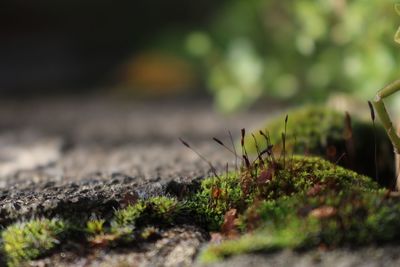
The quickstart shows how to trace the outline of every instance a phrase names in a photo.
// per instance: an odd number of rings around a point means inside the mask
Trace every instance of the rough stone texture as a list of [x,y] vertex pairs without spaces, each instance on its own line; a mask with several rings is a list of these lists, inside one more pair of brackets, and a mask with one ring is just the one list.
[[201,244],[206,241],[206,234],[200,230],[192,226],[184,226],[176,227],[163,231],[161,238],[155,241],[142,244],[138,244],[129,248],[101,249],[93,249],[86,253],[78,252],[77,248],[74,252],[58,252],[47,258],[40,260],[32,261],[29,266],[43,267],[58,266],[97,267],[148,266],[152,266],[156,267],[161,266],[170,267],[179,266],[191,266]]
[[[182,137],[218,167],[223,168],[226,162],[233,163],[235,159],[211,140],[214,135],[226,139],[228,128],[235,134],[239,133],[241,127],[253,127],[267,115],[262,111],[241,114],[233,116],[224,116],[216,114],[210,104],[180,101],[166,102],[140,103],[101,98],[32,100],[24,102],[5,102],[0,104],[0,224],[4,226],[17,220],[28,219],[34,216],[60,216],[80,213],[87,216],[94,212],[106,214],[112,212],[126,194],[155,194],[165,191],[171,180],[188,183],[208,174],[210,167],[178,141],[178,137]],[[83,248],[78,244],[63,244],[62,249],[49,257],[31,263],[32,266],[190,266],[200,247],[207,239],[207,234],[192,226],[180,226],[163,232],[162,237],[157,241],[144,244],[136,244],[130,248],[98,249]]]
[[245,255],[233,257],[222,262],[210,265],[197,264],[196,267],[203,267],[210,266],[217,267],[262,266],[269,267],[282,266],[305,267],[353,267],[357,266],[370,267],[391,267],[400,266],[400,260],[399,247],[395,246],[386,246],[378,248],[374,247],[361,248],[356,250],[352,249],[338,249],[330,251],[319,251],[315,250],[301,253],[288,250],[267,254],[257,254]]
[[[34,216],[59,214],[78,211],[82,213],[111,211],[127,193],[154,194],[164,191],[170,181],[188,182],[206,175],[210,168],[193,153],[179,143],[178,137],[183,137],[218,167],[222,169],[228,161],[233,166],[234,157],[212,142],[211,137],[216,136],[229,142],[226,137],[228,128],[236,135],[242,127],[253,128],[275,112],[269,108],[228,116],[215,113],[210,104],[186,101],[141,103],[94,97],[95,98],[81,98],[36,100],[20,102],[1,102],[0,107],[0,224],[4,226],[16,220]],[[62,245],[60,250],[45,258],[30,263],[31,266],[192,266],[195,257],[208,238],[207,234],[192,226],[177,226],[171,229],[164,229],[159,240],[142,244],[134,244],[130,247],[106,249],[82,248],[81,244],[68,243]],[[302,253],[287,251],[265,254],[239,256],[212,266],[398,266],[400,262],[398,254],[399,248],[394,246],[379,248],[366,248],[355,251],[346,249],[324,252],[313,251]]]
[[0,106],[0,224],[5,225],[17,219],[30,217],[34,215],[50,215],[76,210],[87,212],[93,210],[112,210],[125,194],[132,192],[143,193],[160,192],[170,180],[187,182],[206,175],[211,168],[178,141],[178,137],[183,137],[218,167],[224,166],[226,162],[232,163],[234,158],[212,141],[212,136],[226,137],[228,128],[237,134],[241,127],[252,127],[266,116],[262,111],[228,116],[218,115],[208,103],[188,103],[184,101],[141,103],[101,98],[32,100],[22,103],[3,102]]

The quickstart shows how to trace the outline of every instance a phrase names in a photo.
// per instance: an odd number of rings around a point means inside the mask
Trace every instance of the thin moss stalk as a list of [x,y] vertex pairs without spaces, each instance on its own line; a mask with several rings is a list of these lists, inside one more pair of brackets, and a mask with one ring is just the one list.
[[[253,132],[256,139],[250,138],[245,139],[245,144],[251,156],[255,156],[257,151],[254,144],[257,142],[259,147],[263,148],[273,144],[272,151],[277,157],[283,153],[282,131],[285,133],[285,151],[288,156],[286,159],[290,159],[290,154],[319,156],[344,167],[374,178],[383,186],[389,188],[395,188],[395,168],[392,144],[388,138],[385,129],[377,122],[376,127],[369,121],[322,106],[311,105],[295,109],[290,112],[290,118],[285,132],[284,116],[278,116],[263,125],[260,125],[260,129],[266,129],[261,132],[257,131]],[[269,132],[269,145],[263,134]]]

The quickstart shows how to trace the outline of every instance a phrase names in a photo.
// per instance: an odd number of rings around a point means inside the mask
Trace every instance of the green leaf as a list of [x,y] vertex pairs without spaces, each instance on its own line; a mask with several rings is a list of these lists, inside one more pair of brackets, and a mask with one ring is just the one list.
[[396,42],[400,44],[400,27],[399,27],[394,37],[395,42]]
[[396,3],[394,7],[395,7],[395,9],[396,13],[400,15],[400,3]]

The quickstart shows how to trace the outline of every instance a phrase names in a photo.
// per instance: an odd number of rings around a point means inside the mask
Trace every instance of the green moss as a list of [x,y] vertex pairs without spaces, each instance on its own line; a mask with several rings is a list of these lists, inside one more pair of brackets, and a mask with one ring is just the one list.
[[296,248],[302,246],[310,233],[313,233],[316,224],[315,220],[310,220],[307,222],[300,220],[297,216],[293,216],[289,221],[288,219],[285,227],[265,227],[254,232],[242,235],[239,239],[225,241],[220,244],[211,244],[199,255],[199,260],[206,263],[214,262],[229,256],[252,252],[267,251],[273,251],[278,249],[291,248]]
[[[325,149],[329,144],[338,140],[343,140],[344,122],[344,114],[319,106],[309,106],[288,112],[289,120],[287,126],[287,144],[289,148],[293,148],[296,153],[302,153],[305,151],[309,151],[314,154],[325,155]],[[281,141],[281,135],[284,131],[284,124],[285,120],[283,116],[269,122],[263,130],[266,129],[270,134],[272,143],[276,145],[277,148],[280,147]],[[249,149],[255,151],[254,142],[249,137],[248,141]],[[263,147],[267,147],[263,138],[258,134],[259,138],[257,140]]]
[[236,254],[285,248],[297,249],[314,247],[322,244],[333,247],[350,244],[355,245],[371,244],[378,242],[392,242],[400,238],[400,200],[391,196],[370,178],[336,165],[322,158],[292,155],[275,159],[269,156],[254,162],[248,166],[242,166],[238,172],[231,172],[204,179],[194,193],[181,199],[165,196],[158,196],[138,200],[133,204],[115,211],[112,219],[103,219],[93,216],[79,226],[73,227],[58,219],[39,219],[11,225],[2,232],[3,249],[10,266],[16,266],[21,262],[43,256],[56,246],[65,233],[85,243],[95,246],[112,246],[135,242],[150,241],[160,237],[159,229],[182,223],[194,223],[209,231],[219,231],[226,240],[219,244],[211,244],[202,253],[200,257],[203,261],[213,261]]
[[147,211],[148,217],[153,219],[156,220],[160,220],[164,222],[169,222],[169,223],[173,221],[174,214],[176,210],[177,204],[177,199],[164,196],[156,196],[158,197],[153,197],[148,200],[147,203]]
[[[311,157],[294,156],[286,161],[284,169],[281,161],[275,162],[273,174],[265,184],[254,186],[252,190],[247,193],[253,201],[247,203],[244,208],[239,208],[239,215],[235,222],[236,229],[240,234],[233,239],[224,241],[220,244],[211,244],[200,255],[201,260],[207,262],[222,259],[229,256],[248,252],[267,251],[284,248],[301,249],[314,247],[322,244],[329,247],[348,245],[354,246],[387,242],[395,242],[400,236],[400,199],[390,196],[387,190],[382,189],[372,179],[335,165],[319,158]],[[236,187],[241,187],[243,182],[238,175]],[[265,165],[264,169],[269,169],[272,165]],[[232,205],[228,208],[238,208]]]
[[[234,208],[243,213],[255,200],[273,200],[285,196],[291,196],[297,194],[305,194],[315,186],[329,190],[335,189],[339,190],[343,188],[362,188],[377,189],[378,185],[369,178],[338,166],[320,158],[312,157],[294,156],[286,161],[284,169],[282,162],[268,163],[262,168],[258,167],[258,176],[251,177],[248,172],[236,173],[233,172],[218,178],[214,177],[208,178],[202,181],[200,190],[191,199],[187,204],[197,216],[202,218],[209,230],[213,231],[218,230],[223,222],[225,213],[230,209]],[[264,181],[260,179],[261,173],[270,172],[270,177]]]
[[135,229],[151,224],[169,224],[173,222],[175,214],[178,209],[178,201],[174,198],[163,196],[157,196],[144,200],[140,200],[136,203],[132,205],[129,205],[125,208],[115,211],[114,218],[111,222],[111,233],[126,237],[132,234]]
[[[357,190],[349,189],[337,193],[332,191],[318,194],[318,196],[297,195],[292,197],[286,197],[271,201],[264,201],[248,209],[248,213],[243,215],[241,220],[253,220],[251,224],[257,218],[257,229],[234,240],[229,240],[217,245],[211,245],[201,254],[200,259],[207,262],[221,259],[228,256],[244,253],[263,251],[269,251],[282,248],[302,249],[323,244],[330,247],[335,247],[341,245],[348,245],[352,246],[374,244],[385,242],[396,242],[400,236],[400,223],[398,219],[400,215],[400,203],[398,199],[388,198],[387,193],[381,190],[370,191],[361,189]],[[251,210],[251,217],[248,216]]]
[[50,219],[35,219],[25,222],[18,222],[7,227],[1,234],[3,242],[3,250],[7,259],[8,266],[19,266],[22,262],[34,259],[40,256],[54,248],[59,244],[62,234],[66,232],[68,228],[66,223],[64,221],[56,219],[48,220]]
[[98,219],[97,217],[93,217],[86,222],[86,232],[91,235],[94,235],[103,234],[105,230],[104,227],[104,225],[106,221],[103,219]]
[[156,228],[152,226],[147,226],[149,227],[145,227],[140,233],[140,238],[144,240],[148,240],[153,238],[151,237],[155,237],[159,236],[159,230]]
[[[204,198],[198,203],[209,203],[198,207],[202,213],[212,217],[216,225],[222,226],[226,211],[233,208],[237,210],[239,216],[235,220],[234,225],[235,231],[240,233],[232,240],[227,240],[219,244],[213,244],[207,247],[200,256],[201,260],[207,262],[242,253],[273,250],[283,248],[292,248],[296,249],[313,247],[323,244],[330,247],[345,245],[361,245],[379,242],[394,242],[400,235],[400,224],[397,219],[400,215],[400,201],[396,198],[390,197],[386,190],[381,189],[372,179],[341,167],[320,158],[313,157],[293,156],[283,163],[283,159],[273,162],[266,161],[264,165],[252,168],[257,168],[256,175],[246,177],[250,171],[242,171],[236,175],[232,174],[218,178],[210,178],[203,181],[202,189],[196,196]],[[222,204],[214,206],[210,205],[214,201],[212,193],[219,186],[228,184],[231,190],[240,188],[236,194],[227,194]],[[272,169],[267,179],[261,180],[262,173]]]
[[136,204],[127,206],[126,208],[115,211],[114,218],[111,223],[111,232],[115,234],[123,235],[127,235],[132,233],[135,228],[136,221],[137,221],[146,209],[146,205],[143,201],[139,201]]
[[251,201],[251,196],[243,197],[243,193],[240,184],[240,180],[237,173],[232,172],[219,178],[215,177],[208,178],[202,181],[200,189],[189,201],[185,203],[185,207],[189,209],[197,222],[205,226],[208,230],[215,231],[219,230],[223,221],[224,215],[229,209],[234,207],[239,208],[243,206],[247,201]]
[[[288,112],[288,121],[286,133],[286,148],[289,153],[293,153],[301,155],[315,155],[323,157],[331,161],[336,162],[342,155],[346,155],[337,163],[343,166],[354,170],[360,173],[371,177],[375,177],[374,150],[374,130],[372,122],[366,122],[355,117],[351,117],[351,131],[346,125],[346,118],[345,113],[340,112],[321,106],[308,106],[294,110]],[[378,164],[380,183],[388,187],[393,187],[394,181],[389,177],[394,177],[394,162],[391,144],[389,140],[386,136],[383,128],[378,124],[376,128]],[[274,149],[274,153],[280,154],[282,150],[282,135],[285,131],[285,117],[281,116],[268,122],[261,130],[269,132]],[[252,137],[248,135],[245,144],[249,151],[255,153],[256,151],[255,143]],[[254,131],[256,139],[260,147],[266,147],[266,141],[259,133],[259,131]]]

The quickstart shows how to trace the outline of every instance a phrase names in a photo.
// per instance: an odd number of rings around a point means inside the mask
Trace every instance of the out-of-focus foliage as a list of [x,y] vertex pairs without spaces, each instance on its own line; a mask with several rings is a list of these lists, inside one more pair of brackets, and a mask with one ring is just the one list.
[[322,100],[328,96],[330,92],[350,92],[361,98],[371,98],[378,89],[388,82],[396,78],[399,55],[396,45],[393,41],[393,35],[399,22],[393,7],[393,1],[339,0],[289,0],[285,1],[273,0],[234,0],[226,3],[224,8],[212,19],[208,28],[188,34],[186,41],[186,49],[194,56],[198,57],[204,65],[208,86],[212,91],[219,107],[223,110],[228,111],[251,104],[262,95],[282,99]]

